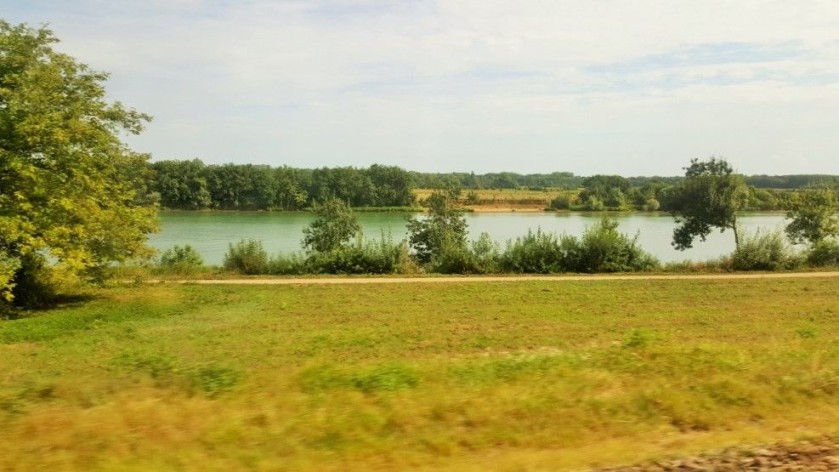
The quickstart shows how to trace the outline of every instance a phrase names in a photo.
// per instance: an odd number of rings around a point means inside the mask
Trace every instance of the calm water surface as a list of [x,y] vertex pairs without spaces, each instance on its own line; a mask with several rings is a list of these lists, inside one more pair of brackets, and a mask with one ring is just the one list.
[[[302,229],[315,219],[311,213],[253,212],[201,212],[161,211],[161,232],[150,237],[150,245],[161,250],[177,245],[189,244],[201,254],[207,264],[221,264],[229,244],[244,239],[260,239],[269,254],[301,252]],[[610,213],[609,216],[619,221],[619,231],[633,236],[638,233],[640,246],[664,262],[687,260],[707,260],[731,253],[734,249],[733,234],[713,232],[705,243],[697,241],[694,248],[683,252],[674,250],[670,244],[675,224],[672,217],[666,214],[636,213],[628,214]],[[586,227],[596,224],[603,215],[583,213],[468,213],[466,217],[471,238],[476,239],[483,231],[503,245],[506,241],[536,230],[574,235],[581,235]],[[377,239],[383,234],[396,242],[406,238],[406,219],[417,214],[385,213],[358,213],[367,239]],[[738,218],[747,232],[781,229],[784,224],[783,214],[748,214]]]

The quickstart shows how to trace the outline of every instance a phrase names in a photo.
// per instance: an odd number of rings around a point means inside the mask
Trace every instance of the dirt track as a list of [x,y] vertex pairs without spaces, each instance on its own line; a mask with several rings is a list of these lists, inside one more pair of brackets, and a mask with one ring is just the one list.
[[451,283],[536,281],[562,282],[571,281],[647,280],[682,280],[686,279],[699,280],[790,278],[828,278],[839,277],[839,271],[829,272],[772,273],[714,274],[697,274],[651,275],[647,274],[627,275],[558,275],[484,276],[381,277],[357,277],[299,278],[230,279],[175,280],[171,281],[157,280],[149,281],[153,283],[171,283],[215,285],[219,284],[230,285],[313,285],[336,284],[392,284],[415,283]]

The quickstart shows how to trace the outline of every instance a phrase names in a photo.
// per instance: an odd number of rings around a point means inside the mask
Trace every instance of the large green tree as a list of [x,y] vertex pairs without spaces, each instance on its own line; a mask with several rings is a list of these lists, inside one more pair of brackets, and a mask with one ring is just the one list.
[[304,229],[303,247],[309,250],[322,253],[334,251],[343,247],[359,234],[361,227],[357,217],[348,204],[337,198],[328,198],[321,202],[315,203],[313,210],[318,217]]
[[467,239],[468,227],[463,213],[460,209],[453,206],[452,202],[456,201],[455,192],[450,190],[445,192],[437,190],[428,197],[426,202],[429,207],[428,215],[421,219],[411,218],[408,222],[407,227],[409,238],[409,244],[413,250],[417,261],[423,264],[427,264],[435,257],[447,250],[465,250],[467,246]]
[[0,298],[10,302],[14,295],[13,284],[25,278],[21,268],[47,264],[80,273],[143,253],[147,234],[156,228],[155,208],[149,203],[144,180],[148,174],[147,156],[132,152],[121,142],[121,133],[139,133],[149,117],[108,99],[103,85],[108,76],[52,48],[59,41],[49,29],[10,24],[0,19]]
[[674,231],[673,244],[676,249],[683,250],[691,248],[696,236],[704,241],[713,228],[718,228],[721,232],[730,229],[734,232],[735,246],[739,247],[740,238],[737,226],[737,212],[746,208],[748,197],[748,188],[743,177],[735,173],[729,163],[723,159],[712,157],[706,160],[693,159],[690,166],[686,168],[685,179],[672,190],[671,211],[679,224]]
[[805,243],[816,244],[828,238],[833,238],[839,236],[839,199],[836,194],[839,190],[839,183],[832,188],[827,186],[816,188],[807,189],[797,194],[791,203],[786,217],[792,221],[786,226],[786,232],[791,240],[795,243]]

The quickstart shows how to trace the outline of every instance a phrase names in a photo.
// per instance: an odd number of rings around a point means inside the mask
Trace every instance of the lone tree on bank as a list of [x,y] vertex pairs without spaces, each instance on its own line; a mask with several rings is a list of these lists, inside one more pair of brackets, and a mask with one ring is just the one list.
[[0,19],[0,304],[11,302],[15,296],[33,301],[32,293],[22,293],[36,285],[45,264],[81,275],[88,274],[112,261],[120,261],[146,252],[146,235],[156,229],[156,209],[150,203],[144,187],[148,156],[134,153],[121,142],[120,133],[139,134],[148,116],[107,100],[104,83],[109,75],[93,70],[69,56],[55,51],[52,46],[59,41],[49,29],[10,24]]
[[435,257],[447,250],[465,250],[467,246],[467,236],[468,230],[466,221],[462,211],[452,205],[450,201],[455,199],[456,192],[451,190],[445,192],[435,191],[427,199],[429,210],[428,215],[421,219],[412,218],[408,220],[407,228],[409,236],[409,245],[414,250],[416,260],[422,264],[428,264]]
[[797,197],[790,205],[786,217],[791,220],[785,229],[789,238],[796,244],[808,243],[813,246],[827,239],[839,236],[839,198],[839,183],[835,183],[833,188],[827,186],[807,189],[801,193]]
[[704,241],[713,228],[719,228],[721,232],[730,229],[734,232],[735,246],[739,248],[740,239],[738,230],[736,213],[746,208],[748,196],[748,188],[743,177],[734,173],[733,168],[723,159],[712,157],[707,160],[692,159],[690,167],[685,168],[685,179],[674,188],[671,211],[679,225],[674,231],[672,244],[678,251],[691,248],[696,237]]
[[304,229],[303,247],[316,252],[324,253],[334,251],[344,246],[354,237],[358,234],[361,228],[358,218],[349,205],[341,199],[330,197],[324,201],[315,203],[313,209],[317,217],[311,224]]

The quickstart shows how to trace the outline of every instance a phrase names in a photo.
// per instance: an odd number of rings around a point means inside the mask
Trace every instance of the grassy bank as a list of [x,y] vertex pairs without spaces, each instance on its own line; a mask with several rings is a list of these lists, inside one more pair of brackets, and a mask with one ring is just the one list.
[[73,305],[0,324],[0,469],[211,470],[356,470],[422,467],[467,470],[551,470],[638,461],[668,453],[691,452],[742,442],[761,442],[836,431],[839,411],[839,278],[748,280],[656,280],[460,283],[346,286],[152,286],[101,290]]

